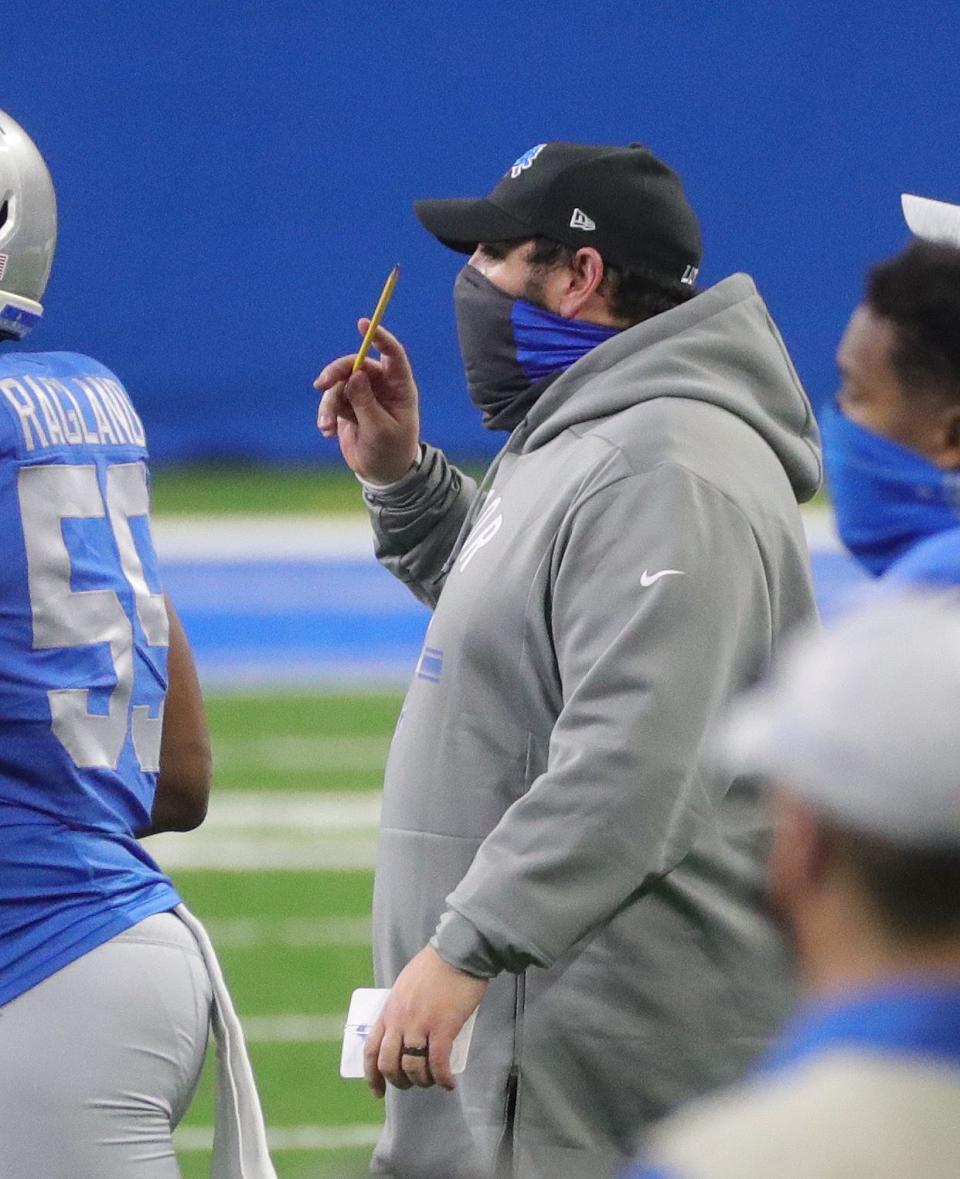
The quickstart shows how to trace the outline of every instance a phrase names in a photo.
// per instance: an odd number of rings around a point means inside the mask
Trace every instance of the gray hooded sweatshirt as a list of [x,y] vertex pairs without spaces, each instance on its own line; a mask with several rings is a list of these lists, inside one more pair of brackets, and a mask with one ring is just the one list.
[[791,1000],[785,949],[764,908],[765,807],[756,784],[719,777],[704,752],[710,727],[730,697],[763,674],[785,633],[815,616],[806,544],[798,508],[819,486],[821,471],[817,426],[784,344],[750,278],[735,274],[687,303],[619,334],[582,357],[544,392],[478,487],[428,446],[418,468],[389,489],[365,491],[380,560],[434,611],[393,741],[386,771],[374,906],[374,947],[377,984],[385,987],[429,940],[449,963],[492,980],[480,1007],[468,1064],[455,1092],[391,1089],[373,1170],[418,1179],[607,1177],[630,1156],[645,1125],[691,1097],[738,1077],[777,1028]]

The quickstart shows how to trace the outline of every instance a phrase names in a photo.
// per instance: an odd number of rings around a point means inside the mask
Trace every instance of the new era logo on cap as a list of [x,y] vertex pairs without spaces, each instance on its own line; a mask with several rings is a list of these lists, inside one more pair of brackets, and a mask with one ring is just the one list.
[[596,230],[596,222],[579,208],[575,208],[569,223],[571,228],[586,231],[592,231]]
[[4,277],[6,268],[9,260],[8,255],[0,253],[0,281]]

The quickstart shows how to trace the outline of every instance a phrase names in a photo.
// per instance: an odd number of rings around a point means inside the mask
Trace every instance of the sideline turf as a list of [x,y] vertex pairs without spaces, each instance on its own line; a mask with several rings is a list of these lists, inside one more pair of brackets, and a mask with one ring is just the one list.
[[[358,791],[379,789],[389,743],[400,709],[402,697],[399,693],[369,693],[309,695],[294,694],[213,696],[206,701],[213,742],[215,790]],[[312,765],[308,754],[299,759],[297,766],[284,765],[279,755],[285,741],[319,745],[324,755],[322,765]],[[361,769],[347,756],[343,767],[336,764],[338,742],[348,745],[360,739],[369,749]],[[268,751],[278,746],[278,762],[271,765]],[[249,755],[251,765],[244,764],[244,753]],[[253,760],[258,747],[262,755]]]
[[[315,514],[363,516],[364,512],[359,486],[353,474],[339,462],[327,467],[271,467],[237,464],[215,466],[193,465],[154,469],[151,474],[152,510],[155,515],[237,514],[242,515]],[[472,460],[457,465],[475,477],[481,476],[485,464]]]
[[340,465],[320,468],[274,468],[233,464],[222,466],[196,465],[154,469],[151,478],[153,514],[160,515],[220,514],[271,515],[287,513],[362,514],[364,510],[357,481],[351,472]]
[[[230,772],[215,773],[215,789],[278,791],[371,790],[379,788],[383,767],[372,763],[359,770],[345,766],[314,773],[278,768],[266,776],[261,765],[244,766],[236,755],[260,741],[328,739],[333,751],[339,738],[368,741],[385,752],[400,706],[399,694],[277,694],[211,696],[206,700],[215,751],[230,749]],[[288,1014],[345,1015],[348,996],[354,987],[372,985],[371,952],[367,945],[327,945],[287,946],[265,937],[263,944],[221,946],[220,956],[240,1017]],[[201,918],[215,922],[231,919],[360,918],[370,913],[372,874],[366,870],[304,872],[191,870],[174,873],[174,880],[189,907]],[[254,1043],[250,1050],[269,1125],[277,1127],[371,1125],[379,1123],[383,1110],[361,1083],[338,1078],[339,1043],[330,1042]],[[273,1157],[280,1179],[344,1179],[365,1174],[371,1152],[368,1146],[332,1150],[276,1151]],[[184,1121],[184,1127],[209,1127],[213,1125],[212,1050],[193,1106]],[[188,1151],[178,1156],[184,1179],[209,1177],[209,1151]]]
[[400,709],[401,695],[395,692],[367,692],[318,694],[279,692],[275,693],[234,693],[206,696],[205,701],[213,739],[260,736],[346,736],[391,735]]

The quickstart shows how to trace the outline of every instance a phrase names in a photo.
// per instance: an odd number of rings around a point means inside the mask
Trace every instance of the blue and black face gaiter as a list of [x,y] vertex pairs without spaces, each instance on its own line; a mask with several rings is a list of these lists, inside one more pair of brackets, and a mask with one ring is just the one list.
[[617,334],[617,329],[560,316],[502,291],[469,264],[460,271],[454,286],[454,299],[460,347],[471,401],[481,410],[484,428],[495,430],[514,430],[543,391],[566,369],[599,344]]

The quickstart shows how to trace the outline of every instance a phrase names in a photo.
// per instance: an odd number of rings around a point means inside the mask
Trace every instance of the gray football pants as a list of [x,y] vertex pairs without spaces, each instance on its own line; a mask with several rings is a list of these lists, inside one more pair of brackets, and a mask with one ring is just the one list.
[[206,1049],[211,1001],[209,977],[192,934],[173,913],[163,913],[144,920],[65,967],[0,1009],[0,1179],[179,1179],[171,1132],[187,1109],[198,1081]]

